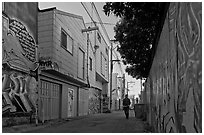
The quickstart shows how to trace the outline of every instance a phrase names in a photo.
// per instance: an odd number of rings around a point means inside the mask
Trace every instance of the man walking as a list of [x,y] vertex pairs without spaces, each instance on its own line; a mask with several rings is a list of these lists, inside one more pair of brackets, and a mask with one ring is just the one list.
[[123,109],[126,116],[126,119],[130,118],[129,117],[129,111],[130,99],[129,99],[127,94],[126,94],[124,99],[123,100]]

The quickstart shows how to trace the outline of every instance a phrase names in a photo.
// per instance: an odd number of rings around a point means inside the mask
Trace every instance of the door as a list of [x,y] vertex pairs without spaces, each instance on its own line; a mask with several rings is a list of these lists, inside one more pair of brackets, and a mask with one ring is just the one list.
[[59,84],[54,83],[42,80],[41,79],[41,84],[39,96],[39,114],[40,118],[42,121],[51,119],[55,119],[60,118],[60,105],[61,105],[60,101],[60,97],[61,89]]
[[51,83],[51,88],[52,86],[51,93],[51,98],[50,96],[51,100],[51,106],[50,104],[51,108],[51,119],[55,119],[60,118],[60,86],[59,84]]

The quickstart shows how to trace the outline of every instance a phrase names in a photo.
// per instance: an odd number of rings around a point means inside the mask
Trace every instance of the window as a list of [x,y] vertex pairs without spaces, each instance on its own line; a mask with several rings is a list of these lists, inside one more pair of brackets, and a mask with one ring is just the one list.
[[105,74],[106,78],[108,74],[108,63],[106,59],[105,60]]
[[92,72],[92,58],[89,58],[90,65],[90,69]]
[[99,33],[97,33],[97,37],[99,42],[101,43],[101,37]]
[[63,29],[61,29],[61,45],[64,49],[68,50],[72,55],[73,51],[73,42],[74,44],[72,37],[66,33],[67,32]]
[[85,54],[84,53],[81,49],[79,49],[78,54],[78,77],[82,79],[84,79],[84,59],[85,61],[84,56]]
[[67,48],[67,36],[65,32],[64,31],[63,29],[61,32],[61,46],[65,48]]
[[108,54],[108,49],[107,48],[105,49],[107,56]]

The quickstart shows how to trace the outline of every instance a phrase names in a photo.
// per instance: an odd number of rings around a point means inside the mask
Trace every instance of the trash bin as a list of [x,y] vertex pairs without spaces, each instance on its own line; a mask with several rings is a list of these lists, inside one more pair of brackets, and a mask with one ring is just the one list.
[[134,107],[135,117],[143,120],[146,120],[146,105],[144,104],[135,104]]

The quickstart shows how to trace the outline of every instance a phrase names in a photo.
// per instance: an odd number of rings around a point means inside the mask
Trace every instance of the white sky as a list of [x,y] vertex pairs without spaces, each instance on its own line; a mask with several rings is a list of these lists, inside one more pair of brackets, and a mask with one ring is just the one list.
[[[48,8],[55,7],[59,10],[61,10],[70,13],[82,16],[84,20],[85,23],[92,22],[86,11],[82,5],[81,2],[39,2],[39,7],[41,10],[44,9]],[[120,19],[116,17],[112,15],[111,14],[108,18],[105,14],[102,10],[103,10],[103,5],[106,3],[104,2],[94,2],[99,14],[102,21],[104,23],[116,24],[116,22]],[[129,90],[129,95],[134,95],[137,97],[140,92],[141,88],[140,84],[140,80],[137,80],[126,74],[125,77],[126,77],[126,81],[134,81],[136,83],[134,84],[129,84],[130,88],[129,86],[130,92]],[[104,25],[110,39],[114,39],[114,36],[115,34],[113,29],[114,25]],[[83,2],[87,7],[91,15],[96,22],[99,22],[95,15],[95,13],[91,6],[90,7],[90,2]],[[113,72],[120,72],[118,63],[114,64],[114,68]],[[124,65],[122,66],[124,73],[125,71],[125,66]],[[104,32],[101,30],[99,26],[100,31]],[[127,86],[127,82],[126,83]],[[113,58],[114,60],[114,57]]]

